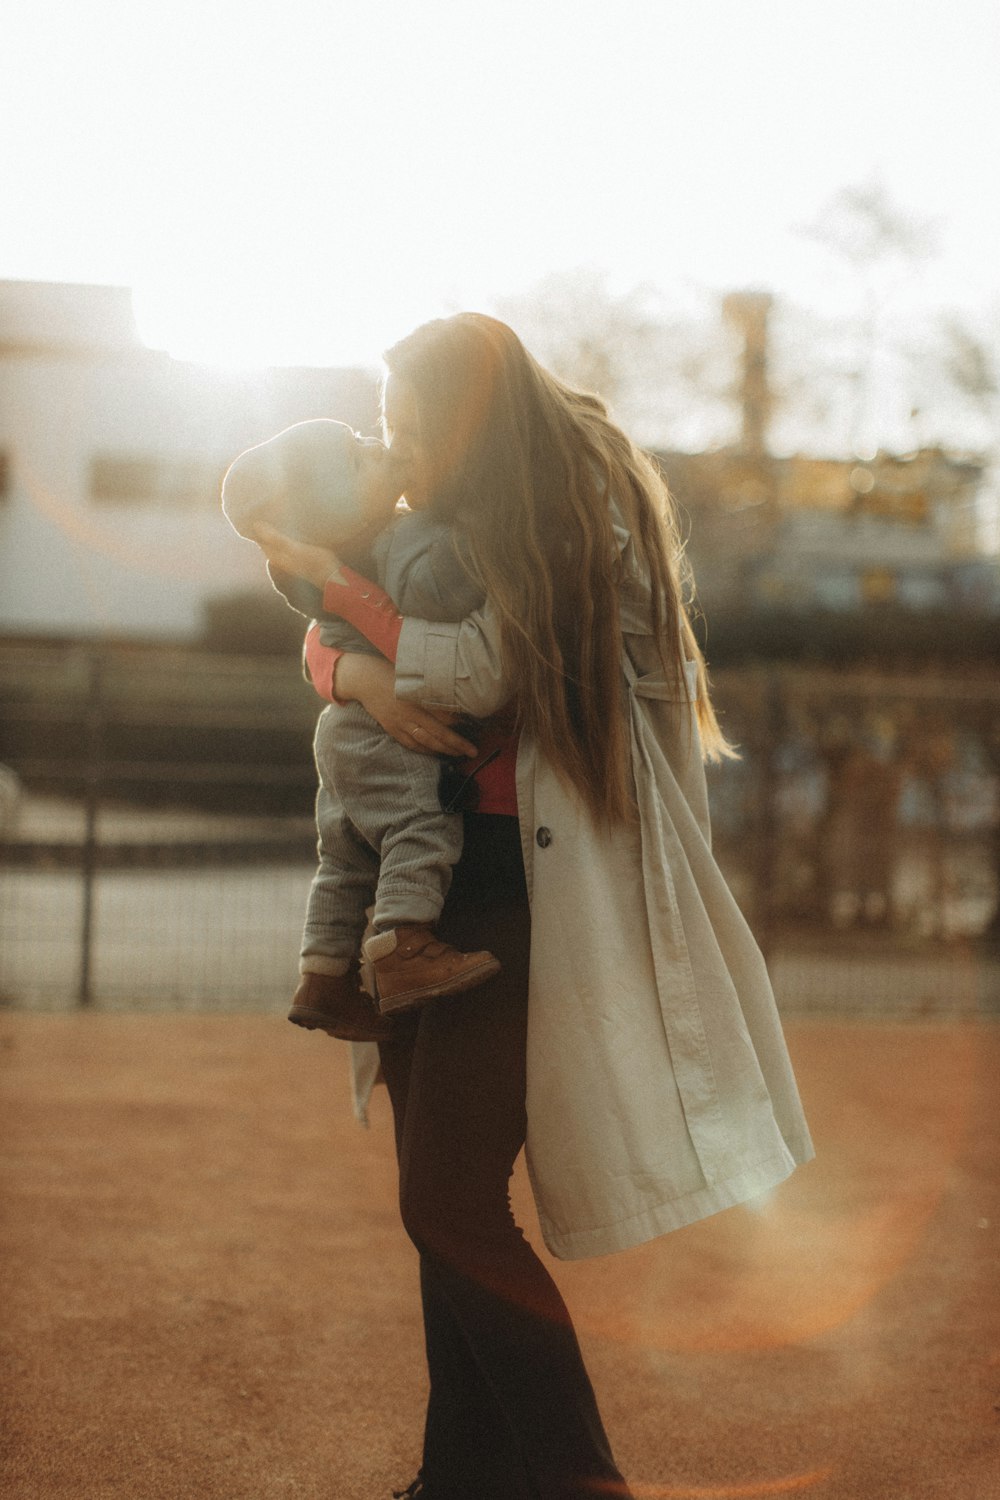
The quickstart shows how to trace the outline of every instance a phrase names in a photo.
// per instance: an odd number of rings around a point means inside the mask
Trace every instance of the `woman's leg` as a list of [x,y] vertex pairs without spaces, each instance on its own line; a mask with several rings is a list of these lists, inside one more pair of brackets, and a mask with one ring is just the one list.
[[[537,1492],[530,1485],[513,1432],[473,1356],[468,1343],[424,1256],[420,1260],[420,1281],[427,1364],[430,1384],[425,1423],[422,1473],[436,1476],[430,1498],[475,1495],[476,1500],[537,1500]],[[397,1154],[401,1156],[407,1096],[417,1015],[405,1019],[414,1029],[409,1038],[381,1048],[382,1064],[394,1110]]]
[[[467,818],[466,845],[441,923],[442,936],[459,946],[489,946],[503,962],[502,974],[478,990],[426,1006],[409,1037],[383,1047],[383,1065],[396,1114],[403,1222],[419,1249],[432,1391],[424,1466],[431,1500],[466,1500],[495,1493],[485,1486],[504,1468],[511,1500],[578,1500],[598,1494],[627,1494],[614,1463],[567,1311],[554,1283],[514,1222],[508,1195],[510,1175],[525,1134],[525,1055],[529,921],[515,819]],[[528,1486],[509,1487],[519,1461]],[[456,1446],[455,1431],[466,1424],[468,1441]],[[467,1429],[481,1424],[481,1441]],[[451,1460],[462,1450],[461,1469]],[[508,1437],[502,1464],[498,1451]]]

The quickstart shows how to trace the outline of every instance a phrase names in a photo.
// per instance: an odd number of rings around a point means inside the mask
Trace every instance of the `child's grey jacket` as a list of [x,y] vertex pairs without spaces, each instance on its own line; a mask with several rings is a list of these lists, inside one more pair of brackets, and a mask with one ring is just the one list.
[[[369,565],[381,587],[385,589],[401,614],[425,620],[457,622],[483,605],[485,596],[463,568],[457,551],[453,529],[422,511],[406,513],[380,532],[371,550],[370,561],[359,559],[356,566],[363,573]],[[323,645],[378,654],[377,649],[347,622],[328,616],[320,616]]]
[[[364,553],[342,548],[343,561],[365,576],[374,576],[403,615],[429,621],[457,622],[484,605],[484,594],[465,571],[458,553],[452,528],[422,512],[408,512],[398,517],[380,532],[371,548]],[[322,591],[310,582],[267,567],[273,584],[295,611],[320,622],[323,645],[378,656],[378,649],[351,625],[335,616],[324,614]]]

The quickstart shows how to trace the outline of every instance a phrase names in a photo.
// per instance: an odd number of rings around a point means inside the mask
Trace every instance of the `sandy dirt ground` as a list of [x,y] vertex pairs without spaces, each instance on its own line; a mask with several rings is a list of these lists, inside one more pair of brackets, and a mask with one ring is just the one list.
[[[387,1100],[379,1090],[368,1132],[352,1121],[343,1045],[291,1028],[278,1016],[42,1014],[0,1013],[4,1454],[0,1492],[13,1500],[285,1500],[385,1500],[417,1470],[424,1385],[415,1257],[398,1224]],[[808,1019],[786,1027],[819,1155],[767,1201],[731,1211],[618,1257],[553,1267],[573,1310],[619,1461],[641,1500],[805,1495],[810,1500],[996,1500],[1000,1489],[1000,1028],[987,1022],[860,1024]],[[524,1176],[517,1176],[514,1199],[538,1243]]]

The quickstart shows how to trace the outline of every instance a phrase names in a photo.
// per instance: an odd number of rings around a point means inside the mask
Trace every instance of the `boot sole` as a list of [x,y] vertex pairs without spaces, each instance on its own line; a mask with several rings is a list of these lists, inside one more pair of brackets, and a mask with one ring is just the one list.
[[379,1034],[373,1034],[373,1028],[361,1028],[353,1029],[340,1025],[333,1029],[337,1023],[333,1023],[323,1013],[305,1010],[298,1010],[288,1014],[288,1021],[309,1030],[320,1029],[335,1038],[350,1041],[370,1041],[389,1040],[391,1034],[389,1030]]
[[428,1000],[462,993],[477,986],[500,972],[501,963],[495,958],[472,970],[468,970],[450,981],[442,981],[415,989],[405,991],[387,998],[379,997],[379,1012],[383,1015],[391,1015],[397,1012],[418,1008]]

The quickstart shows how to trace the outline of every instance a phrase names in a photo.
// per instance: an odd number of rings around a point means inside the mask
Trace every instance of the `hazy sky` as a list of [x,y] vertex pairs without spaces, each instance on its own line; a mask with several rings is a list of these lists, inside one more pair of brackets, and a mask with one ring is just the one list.
[[699,289],[764,284],[814,305],[834,307],[840,290],[826,253],[797,233],[842,185],[879,177],[897,204],[937,223],[940,249],[913,296],[974,307],[996,300],[1000,262],[1000,4],[992,0],[620,0],[600,6],[587,0],[356,0],[285,0],[281,5],[249,0],[9,0],[4,9],[4,85],[0,95],[0,277],[116,282],[134,286],[147,333],[182,354],[220,359],[373,360],[383,345],[427,315],[518,291],[550,271],[582,265],[606,269],[615,288],[650,281],[672,300]]

